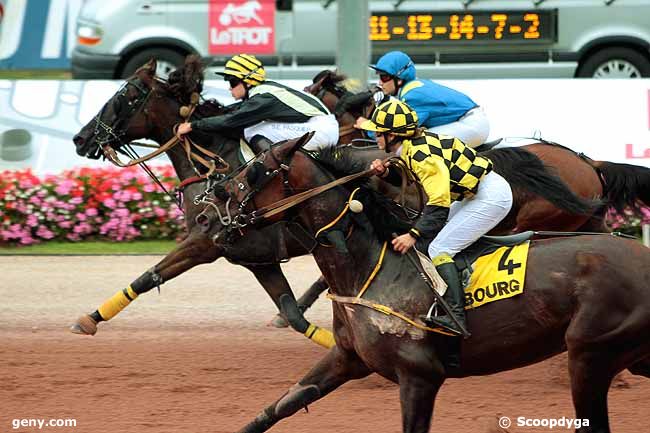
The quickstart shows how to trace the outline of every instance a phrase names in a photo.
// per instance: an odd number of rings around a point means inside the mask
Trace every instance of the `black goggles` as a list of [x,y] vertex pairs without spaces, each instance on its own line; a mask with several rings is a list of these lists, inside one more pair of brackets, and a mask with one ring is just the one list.
[[232,76],[226,76],[225,79],[228,82],[231,89],[234,88],[239,85],[243,81],[240,78]]

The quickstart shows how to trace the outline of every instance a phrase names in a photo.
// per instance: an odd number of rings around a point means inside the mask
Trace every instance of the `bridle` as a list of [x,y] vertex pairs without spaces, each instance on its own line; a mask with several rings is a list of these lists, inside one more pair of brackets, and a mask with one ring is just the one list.
[[[112,99],[103,106],[99,113],[93,119],[95,124],[94,133],[95,139],[106,155],[106,147],[112,147],[118,149],[127,144],[123,139],[126,135],[128,127],[128,121],[120,130],[116,126],[131,118],[141,111],[153,92],[153,89],[146,86],[142,86],[139,78],[135,78],[127,81],[116,93]],[[117,101],[121,109],[124,104],[123,100],[126,99],[127,112],[119,115],[116,124],[112,126],[105,123],[102,119],[109,103],[117,97]],[[136,98],[132,100],[126,97],[130,86],[136,88],[138,92]],[[147,115],[146,107],[143,114]],[[117,146],[111,146],[114,142]]]
[[[211,192],[217,197],[225,201],[226,208],[225,215],[221,213],[216,203],[207,203],[208,207],[216,210],[220,223],[225,229],[227,238],[231,238],[230,234],[234,231],[241,231],[244,227],[258,225],[283,213],[303,202],[335,187],[359,178],[374,175],[374,170],[370,169],[343,177],[330,182],[295,194],[288,181],[292,159],[296,152],[292,152],[288,159],[280,161],[271,148],[264,153],[264,160],[266,155],[270,155],[274,162],[275,168],[264,166],[257,158],[237,172],[238,173],[252,164],[260,164],[265,170],[264,179],[253,187],[237,179],[233,173],[213,187]],[[257,208],[254,203],[255,195],[263,190],[272,180],[282,174],[284,194],[283,198],[261,208]],[[237,213],[234,217],[230,212],[230,205],[234,199]],[[205,210],[196,218],[204,217]],[[219,231],[213,240],[220,237]],[[252,209],[248,209],[250,204],[254,205]]]
[[[268,218],[281,212],[277,212],[270,215],[266,214],[266,208],[258,209],[254,200],[255,195],[261,191],[277,177],[281,175],[285,198],[294,194],[293,190],[289,184],[288,176],[294,153],[285,161],[279,161],[272,149],[261,153],[256,157],[206,190],[205,194],[195,197],[195,204],[204,203],[214,209],[221,225],[226,228],[228,233],[258,223],[258,217]],[[248,181],[245,183],[236,176],[246,169],[252,170],[254,166],[257,171],[263,170],[263,178],[259,180],[259,173],[252,186]],[[221,212],[218,205],[207,196],[211,194],[225,201],[225,213]],[[267,155],[272,158],[276,168],[270,168],[264,165],[262,161],[266,159]],[[233,199],[238,213],[233,218],[230,209]]]

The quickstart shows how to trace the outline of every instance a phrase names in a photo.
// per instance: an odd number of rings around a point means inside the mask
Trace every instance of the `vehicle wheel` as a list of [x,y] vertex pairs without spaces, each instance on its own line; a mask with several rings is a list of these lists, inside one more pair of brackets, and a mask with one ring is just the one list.
[[630,48],[616,47],[612,48],[607,48],[597,52],[586,59],[580,67],[577,76],[588,78],[635,78],[650,77],[650,61],[640,53]]
[[184,64],[185,56],[179,52],[166,48],[151,48],[138,52],[127,60],[120,74],[120,78],[125,79],[133,75],[137,69],[146,64],[149,60],[153,58],[157,60],[156,76],[166,79],[171,72]]

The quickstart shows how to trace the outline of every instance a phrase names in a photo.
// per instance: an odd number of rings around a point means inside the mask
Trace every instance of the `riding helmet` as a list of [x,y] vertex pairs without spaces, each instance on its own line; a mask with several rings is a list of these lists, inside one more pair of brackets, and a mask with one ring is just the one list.
[[416,112],[410,108],[407,104],[394,98],[392,98],[375,109],[370,119],[363,122],[360,126],[361,129],[379,132],[389,132],[401,136],[412,136],[418,126],[418,118]]
[[250,85],[255,86],[260,84],[266,80],[266,74],[262,62],[254,56],[246,54],[239,54],[234,56],[226,62],[224,72],[217,72],[217,74],[226,77],[235,77]]

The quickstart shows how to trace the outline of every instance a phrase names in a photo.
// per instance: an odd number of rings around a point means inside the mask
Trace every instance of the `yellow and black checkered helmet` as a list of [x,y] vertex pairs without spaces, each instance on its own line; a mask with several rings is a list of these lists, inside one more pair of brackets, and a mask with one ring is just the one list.
[[388,101],[383,103],[376,108],[373,113],[370,120],[367,120],[360,125],[360,129],[379,132],[389,132],[401,136],[412,136],[418,126],[418,118],[416,112],[403,102],[393,98]]
[[266,74],[262,62],[254,56],[245,54],[239,54],[234,56],[226,62],[224,72],[217,72],[218,75],[221,75],[227,78],[232,77],[238,78],[250,85],[255,86],[260,84],[266,80]]

